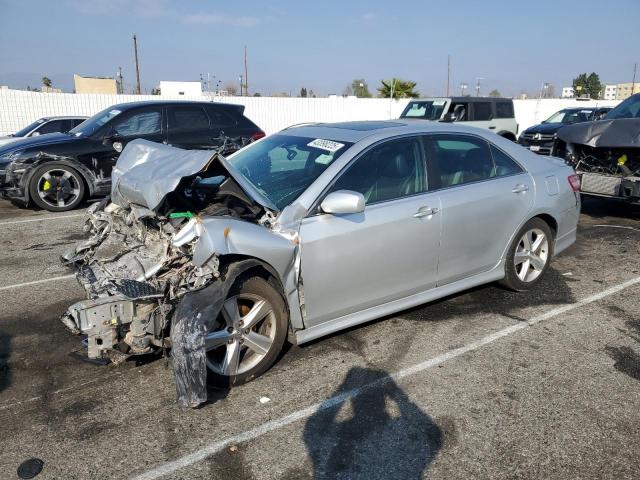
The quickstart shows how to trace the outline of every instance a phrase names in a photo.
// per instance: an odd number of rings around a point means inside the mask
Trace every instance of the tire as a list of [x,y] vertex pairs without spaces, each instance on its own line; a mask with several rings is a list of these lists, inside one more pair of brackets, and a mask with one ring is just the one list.
[[59,212],[71,210],[81,204],[84,199],[86,190],[84,180],[81,174],[73,168],[61,163],[53,162],[38,167],[34,172],[29,182],[29,196],[37,206],[43,209],[54,212]]
[[[552,230],[546,222],[539,218],[532,218],[518,232],[507,252],[504,278],[500,283],[504,286],[515,291],[524,291],[532,289],[541,281],[549,266],[553,254],[554,236]],[[535,245],[537,241],[541,241],[539,245]],[[544,238],[540,239],[541,234]]]
[[[260,376],[273,365],[281,351],[287,336],[289,318],[283,297],[272,285],[262,278],[253,276],[239,280],[229,292],[215,328],[206,335],[219,345],[207,351],[208,385],[228,388],[246,383]],[[235,374],[232,365],[225,374],[225,363],[233,365],[234,352],[239,356]],[[249,314],[255,310],[257,314],[255,323],[248,327],[238,322],[253,321]],[[239,316],[234,321],[232,312],[234,304],[238,307],[236,311]]]

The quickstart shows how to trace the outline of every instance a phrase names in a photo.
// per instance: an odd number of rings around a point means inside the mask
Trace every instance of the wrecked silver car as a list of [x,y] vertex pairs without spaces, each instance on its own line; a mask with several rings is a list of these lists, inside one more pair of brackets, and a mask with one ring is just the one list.
[[179,403],[194,407],[207,400],[207,382],[228,386],[244,383],[266,371],[276,360],[286,339],[300,343],[483,283],[500,280],[515,290],[528,290],[541,280],[553,256],[574,242],[579,206],[573,171],[561,162],[550,162],[490,133],[453,125],[392,121],[298,126],[260,140],[227,158],[209,151],[187,151],[138,139],[126,146],[113,171],[111,197],[88,209],[87,238],[62,256],[65,262],[74,266],[88,299],[71,305],[61,320],[71,332],[86,335],[88,357],[121,361],[129,357],[171,349]]
[[603,121],[583,123],[564,127],[559,130],[555,148],[557,156],[564,158],[582,177],[582,190],[584,194],[611,198],[640,204],[640,94],[635,94],[622,102],[605,116]]

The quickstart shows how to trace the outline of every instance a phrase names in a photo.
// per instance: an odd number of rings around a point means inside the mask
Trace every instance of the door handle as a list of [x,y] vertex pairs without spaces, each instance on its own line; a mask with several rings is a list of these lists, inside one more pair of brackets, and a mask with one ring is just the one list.
[[422,207],[418,209],[418,211],[412,216],[415,218],[421,218],[432,215],[438,213],[439,209],[434,207],[435,208],[426,207]]
[[517,184],[512,190],[513,193],[523,193],[528,191],[529,189],[530,188],[526,185],[522,184]]
[[491,130],[496,129],[496,126],[490,126],[487,128]]

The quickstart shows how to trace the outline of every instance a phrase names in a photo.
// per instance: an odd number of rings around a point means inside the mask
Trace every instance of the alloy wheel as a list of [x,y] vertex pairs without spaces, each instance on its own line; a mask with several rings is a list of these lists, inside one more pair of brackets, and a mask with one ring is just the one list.
[[543,271],[547,263],[549,255],[549,243],[546,235],[541,229],[536,228],[526,231],[521,238],[516,248],[514,258],[514,262],[516,274],[521,281],[526,283],[531,282],[538,278]]
[[221,312],[222,322],[218,322],[219,328],[206,334],[205,339],[205,349],[207,353],[207,367],[217,374],[227,376],[235,376],[246,372],[258,365],[267,355],[275,339],[276,333],[276,317],[272,306],[267,300],[257,295],[245,293],[227,298]]
[[53,169],[44,172],[37,181],[37,192],[41,200],[48,205],[55,207],[65,207],[75,202],[81,193],[81,180],[72,172],[62,169]]

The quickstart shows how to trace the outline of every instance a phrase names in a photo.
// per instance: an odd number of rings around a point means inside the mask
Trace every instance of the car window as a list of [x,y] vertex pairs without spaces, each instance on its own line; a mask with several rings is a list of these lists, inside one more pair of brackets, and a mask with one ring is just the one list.
[[170,131],[187,130],[198,130],[209,129],[209,120],[203,108],[199,106],[178,106],[170,108],[169,121],[168,125]]
[[59,132],[64,131],[64,120],[53,120],[48,122],[47,122],[42,125],[36,130],[39,134],[43,134]]
[[434,160],[432,166],[435,176],[434,181],[440,180],[440,186],[444,188],[452,186],[470,183],[487,179],[495,174],[494,163],[487,142],[481,139],[462,135],[433,136],[433,148]]
[[210,106],[207,110],[211,124],[213,128],[220,127],[225,127],[237,125],[237,121],[229,114],[225,112],[220,108],[211,108]]
[[491,174],[491,177],[495,177],[504,176],[522,173],[523,169],[509,156],[501,150],[493,145],[490,145],[490,148],[495,166]]
[[73,120],[72,121],[72,128],[74,128],[79,125],[85,121],[85,119],[75,119]]
[[137,111],[125,116],[121,119],[116,120],[113,126],[113,131],[123,137],[139,135],[145,135],[157,133],[161,132],[161,113],[159,109],[154,109],[152,110],[143,110]]
[[512,102],[504,101],[496,102],[496,118],[514,118],[514,111]]
[[473,102],[473,121],[486,121],[491,120],[492,116],[492,104],[489,102]]
[[614,119],[633,118],[640,118],[640,94],[636,94],[628,98],[611,110],[608,113],[604,118],[608,120]]
[[449,107],[448,114],[454,114],[453,120],[458,122],[461,121],[469,121],[469,103],[462,103],[452,102]]
[[341,175],[331,189],[331,191],[344,190],[351,190],[364,194],[366,205],[395,199],[426,191],[425,173],[421,143],[415,138],[390,141],[371,149],[349,166],[345,173]]

